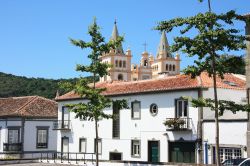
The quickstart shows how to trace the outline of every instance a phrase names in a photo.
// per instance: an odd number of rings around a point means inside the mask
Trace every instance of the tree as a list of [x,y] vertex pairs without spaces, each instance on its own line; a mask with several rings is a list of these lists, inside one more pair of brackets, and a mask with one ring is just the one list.
[[[219,149],[219,125],[218,121],[219,111],[219,102],[217,94],[217,87],[216,82],[217,76],[222,78],[225,72],[224,63],[220,60],[221,56],[221,51],[227,51],[229,52],[233,50],[237,51],[246,47],[244,41],[248,38],[240,33],[241,32],[233,27],[235,21],[246,21],[246,18],[240,15],[236,14],[236,12],[232,10],[224,14],[218,14],[211,12],[211,7],[209,7],[209,12],[204,13],[199,13],[193,17],[181,18],[177,18],[166,21],[161,21],[156,28],[158,30],[165,31],[169,32],[178,27],[181,29],[180,32],[183,36],[174,38],[175,43],[170,47],[173,52],[180,50],[185,53],[190,57],[198,56],[198,60],[194,60],[194,65],[188,66],[184,71],[185,74],[189,75],[193,78],[200,75],[202,71],[206,71],[213,80],[214,98],[213,108],[215,112],[215,118],[216,132],[215,136],[216,144],[216,164],[220,166]],[[189,33],[187,33],[192,31],[196,31],[194,37]],[[184,34],[188,34],[188,36],[184,36]]]
[[103,53],[107,53],[110,48],[114,48],[119,46],[123,38],[120,38],[116,41],[111,40],[110,42],[106,43],[99,30],[100,29],[97,24],[95,18],[93,24],[89,26],[88,33],[91,37],[91,42],[86,42],[82,40],[78,40],[70,39],[71,43],[76,46],[82,49],[90,48],[92,50],[88,57],[91,60],[90,65],[82,65],[78,64],[76,67],[76,71],[91,73],[93,74],[93,80],[91,84],[86,78],[80,78],[75,85],[68,83],[63,84],[64,89],[69,89],[73,90],[78,94],[85,99],[86,102],[82,102],[77,104],[68,104],[69,110],[76,114],[76,118],[80,118],[84,120],[94,121],[95,127],[95,137],[96,137],[95,141],[96,165],[99,166],[98,147],[98,120],[103,119],[116,118],[109,114],[106,114],[103,110],[106,108],[110,108],[112,104],[119,109],[128,108],[127,100],[117,100],[113,101],[102,94],[103,91],[105,91],[105,88],[101,88],[96,86],[97,77],[102,77],[108,74],[107,69],[112,66],[105,63],[101,63],[100,57]]
[[240,74],[245,75],[245,64],[246,66],[245,60],[243,54],[242,56],[238,56],[225,54],[221,56],[220,60],[222,61],[221,63],[225,65],[224,68],[225,72],[228,73]]

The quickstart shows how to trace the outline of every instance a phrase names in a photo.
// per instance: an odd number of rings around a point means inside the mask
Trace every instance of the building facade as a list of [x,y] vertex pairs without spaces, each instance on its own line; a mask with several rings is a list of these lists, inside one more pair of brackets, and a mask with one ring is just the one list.
[[[106,87],[107,89],[103,94],[113,99],[126,99],[131,106],[129,109],[117,110],[114,108],[105,109],[105,113],[116,115],[117,119],[113,119],[107,120],[103,119],[98,122],[99,138],[98,146],[100,151],[100,160],[116,160],[146,162],[162,162],[197,163],[204,157],[204,162],[213,163],[214,133],[215,133],[213,119],[211,113],[212,111],[204,109],[200,116],[200,109],[192,107],[191,103],[182,97],[189,96],[195,98],[202,97],[212,97],[212,81],[205,72],[199,77],[192,79],[188,76],[181,75],[175,76],[170,76],[160,79],[156,79],[125,82],[99,82],[96,87]],[[74,152],[95,153],[95,148],[94,142],[95,138],[94,123],[90,121],[86,121],[79,119],[75,119],[75,114],[67,110],[66,104],[72,103],[87,102],[72,91],[55,99],[58,101],[58,120],[66,120],[69,124],[69,130],[62,130],[58,133],[57,144],[57,150],[64,152]],[[221,143],[224,147],[222,156],[224,160],[226,157],[246,157],[246,135],[247,119],[244,113],[238,113],[234,115],[226,111],[224,117],[221,117]],[[245,97],[245,80],[232,74],[226,74],[224,80],[218,79],[218,92],[220,97],[239,102]],[[239,127],[243,130],[238,130],[232,133],[231,129],[235,129]],[[200,121],[204,122],[200,129]],[[232,153],[228,154],[227,150],[232,151]]]
[[0,153],[5,155],[9,153],[15,153],[23,155],[27,155],[31,156],[33,152],[34,155],[39,152],[47,152],[56,151],[57,146],[56,145],[57,132],[54,127],[57,120],[57,102],[37,96],[26,96],[24,97],[20,97],[0,98]]

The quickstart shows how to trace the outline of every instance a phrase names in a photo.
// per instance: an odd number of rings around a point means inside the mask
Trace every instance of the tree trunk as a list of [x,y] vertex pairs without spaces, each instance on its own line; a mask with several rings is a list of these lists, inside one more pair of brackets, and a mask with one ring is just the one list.
[[95,119],[95,132],[96,136],[95,143],[96,150],[95,148],[96,154],[96,166],[99,166],[99,158],[98,154],[99,150],[98,143],[98,128],[97,119]]
[[218,113],[218,101],[217,92],[216,75],[216,68],[215,59],[215,55],[212,55],[212,60],[213,76],[213,84],[214,92],[215,108],[215,129],[216,127],[215,140],[216,145],[215,149],[216,155],[215,154],[216,160],[216,165],[218,166],[222,165],[220,164],[219,147],[219,130]]

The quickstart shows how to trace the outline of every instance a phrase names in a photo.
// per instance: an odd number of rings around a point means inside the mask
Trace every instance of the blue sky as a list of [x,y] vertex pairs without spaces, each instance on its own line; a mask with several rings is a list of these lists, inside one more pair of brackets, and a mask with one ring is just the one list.
[[[132,51],[133,57],[132,63],[138,63],[142,52],[144,48],[143,44],[145,40],[148,45],[147,50],[155,56],[160,37],[159,32],[152,29],[158,21],[179,17],[185,17],[194,15],[199,12],[203,12],[207,11],[207,2],[199,3],[198,0],[52,0],[0,0],[0,72],[9,73],[22,76],[32,77],[57,78],[70,78],[79,76],[81,74],[74,70],[77,63],[88,63],[86,56],[88,52],[71,45],[69,42],[69,37],[77,39],[89,40],[87,33],[88,25],[92,23],[93,17],[95,16],[105,38],[109,40],[113,27],[114,19],[117,19],[119,33],[125,35],[125,40],[122,47],[126,50],[129,46]],[[214,12],[219,13],[233,9],[242,14],[250,12],[250,0],[212,0],[212,8]],[[181,69],[192,63],[192,59],[186,57],[185,55],[181,54]],[[179,36],[175,31],[166,35],[171,45],[174,36]],[[235,26],[244,32],[244,23],[238,23]],[[239,51],[239,55],[245,53]]]

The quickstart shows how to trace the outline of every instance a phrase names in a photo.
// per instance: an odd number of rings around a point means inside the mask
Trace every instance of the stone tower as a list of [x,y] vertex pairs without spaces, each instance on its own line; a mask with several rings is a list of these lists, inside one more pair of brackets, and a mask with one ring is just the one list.
[[132,70],[132,81],[141,80],[143,80],[152,79],[152,75],[151,60],[147,51],[145,50],[142,54],[141,56],[140,65],[134,65],[134,64],[131,66]]
[[151,66],[152,68],[152,76],[153,78],[157,78],[166,75],[178,75],[180,72],[180,58],[178,54],[177,53],[176,57],[173,56],[170,51],[168,42],[165,31],[163,31],[161,35],[160,44],[159,42],[158,50],[156,55],[156,59],[154,61]]
[[[116,80],[125,81],[131,81],[131,58],[132,56],[131,51],[129,48],[124,55],[124,52],[121,44],[120,46],[114,49],[111,49],[109,53],[104,53],[100,58],[103,64],[104,63],[108,63],[112,65],[112,68],[108,69],[109,75],[107,75],[103,77],[100,78],[100,82],[111,81],[118,81]],[[116,21],[115,21],[112,33],[110,40],[114,40],[115,41],[118,39],[119,35],[117,26]]]

